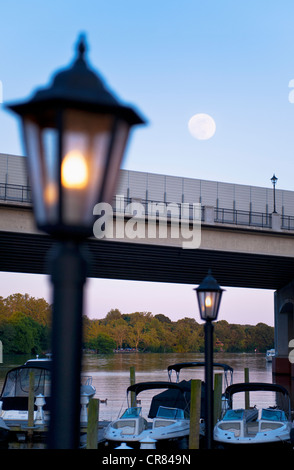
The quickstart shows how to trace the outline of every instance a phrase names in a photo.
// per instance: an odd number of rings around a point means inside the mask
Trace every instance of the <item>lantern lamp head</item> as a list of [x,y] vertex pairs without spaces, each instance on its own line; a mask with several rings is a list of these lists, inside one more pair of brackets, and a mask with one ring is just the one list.
[[271,183],[272,181],[273,186],[275,186],[278,180],[278,179],[275,175],[274,173],[271,179]]
[[194,289],[196,291],[201,319],[207,321],[212,321],[216,320],[218,315],[222,294],[224,290],[220,287],[215,279],[212,275],[210,269],[208,274],[202,282],[198,287]]
[[121,165],[130,130],[135,125],[145,122],[135,109],[121,103],[107,88],[98,74],[90,68],[86,60],[86,46],[85,37],[81,36],[78,42],[76,58],[69,67],[57,72],[48,87],[39,89],[26,101],[5,106],[21,117],[29,177],[32,188],[34,212],[38,228],[57,237],[85,237],[93,234],[93,207],[100,202],[112,202]]

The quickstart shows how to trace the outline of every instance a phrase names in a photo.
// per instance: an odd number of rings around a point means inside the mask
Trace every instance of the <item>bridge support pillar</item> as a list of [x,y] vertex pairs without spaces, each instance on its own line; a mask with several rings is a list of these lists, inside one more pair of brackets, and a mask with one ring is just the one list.
[[273,382],[278,383],[289,390],[291,397],[292,411],[294,408],[294,364],[289,361],[289,344],[290,340],[294,339],[294,280],[287,285],[275,292],[274,300],[275,304],[275,355],[272,366]]

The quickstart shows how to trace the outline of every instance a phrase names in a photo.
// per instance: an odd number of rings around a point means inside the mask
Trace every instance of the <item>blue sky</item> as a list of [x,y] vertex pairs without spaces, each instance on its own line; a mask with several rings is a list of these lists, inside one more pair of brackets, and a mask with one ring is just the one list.
[[[48,2],[33,0],[11,0],[1,4],[0,53],[0,78],[2,85],[4,103],[26,97],[38,86],[47,84],[53,72],[71,63],[78,34],[85,31],[89,48],[89,61],[122,100],[134,104],[148,120],[148,126],[136,129],[129,145],[124,167],[135,170],[271,187],[270,179],[274,171],[279,178],[277,188],[293,190],[294,116],[294,105],[289,98],[289,83],[294,77],[294,3],[289,0],[239,0],[155,0],[83,0],[52,0]],[[172,307],[162,303],[162,289],[149,295],[145,283],[139,304],[131,306],[123,298],[123,293],[117,295],[116,308],[148,311],[183,316],[198,315],[191,286],[180,286]],[[0,113],[1,153],[23,154],[16,118],[1,108]],[[208,113],[216,122],[216,132],[211,139],[203,141],[193,138],[188,130],[188,121],[195,113]],[[273,324],[273,305],[272,292],[252,292],[253,323],[258,319]],[[230,289],[225,295],[237,301],[229,303],[223,315],[230,321],[251,322],[251,317],[236,312],[240,292]],[[191,302],[184,306],[180,303],[184,297],[191,297]],[[99,315],[101,316],[107,313],[107,300]]]

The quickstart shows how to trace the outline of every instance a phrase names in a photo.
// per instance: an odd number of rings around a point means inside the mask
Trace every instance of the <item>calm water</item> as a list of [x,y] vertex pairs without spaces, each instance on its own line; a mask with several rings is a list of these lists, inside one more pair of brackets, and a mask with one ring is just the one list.
[[[107,400],[107,404],[100,403],[100,420],[113,420],[127,407],[126,390],[130,383],[130,367],[134,365],[136,373],[136,382],[168,380],[167,369],[168,365],[180,362],[205,360],[203,354],[154,354],[125,353],[105,356],[88,355],[84,357],[83,372],[87,375],[91,375],[96,389],[96,397],[102,400]],[[228,364],[234,369],[233,382],[244,382],[244,368],[249,367],[250,381],[267,382],[272,383],[272,363],[267,363],[263,354],[239,354],[217,353],[214,357],[214,361]],[[4,358],[4,363],[0,365],[0,388],[2,388],[6,372],[14,366],[24,363],[29,357],[8,356]],[[204,369],[185,369],[181,371],[180,379],[204,379]],[[151,397],[160,391],[146,391],[139,395],[144,414],[148,412]],[[266,400],[266,404],[273,404],[268,402],[268,395],[260,394],[250,403],[260,405]]]

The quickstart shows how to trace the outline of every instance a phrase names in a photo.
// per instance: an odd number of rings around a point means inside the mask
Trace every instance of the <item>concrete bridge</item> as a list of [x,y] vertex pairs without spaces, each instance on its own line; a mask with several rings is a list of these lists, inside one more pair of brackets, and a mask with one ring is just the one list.
[[[87,241],[90,258],[89,277],[197,284],[201,282],[210,267],[221,286],[268,289],[275,290],[275,344],[277,355],[273,364],[273,371],[280,381],[288,381],[294,377],[294,368],[289,361],[289,342],[294,336],[294,192],[276,189],[276,207],[277,213],[273,213],[273,188],[265,188],[121,170],[120,182],[116,193],[121,197],[114,201],[113,208],[116,229],[114,237],[98,239],[94,237]],[[30,189],[23,157],[0,154],[0,271],[48,273],[46,258],[53,240],[36,230],[33,220]],[[130,203],[145,210],[143,225],[147,226],[148,209],[151,204],[166,208],[171,204],[185,210],[186,223],[192,227],[194,203],[202,205],[198,215],[201,220],[201,238],[199,248],[182,249],[184,239],[181,233],[176,238],[172,236],[173,220],[166,214],[166,236],[153,238],[139,235],[131,239],[125,236],[127,224],[133,216]],[[156,217],[158,227],[161,219]]]

